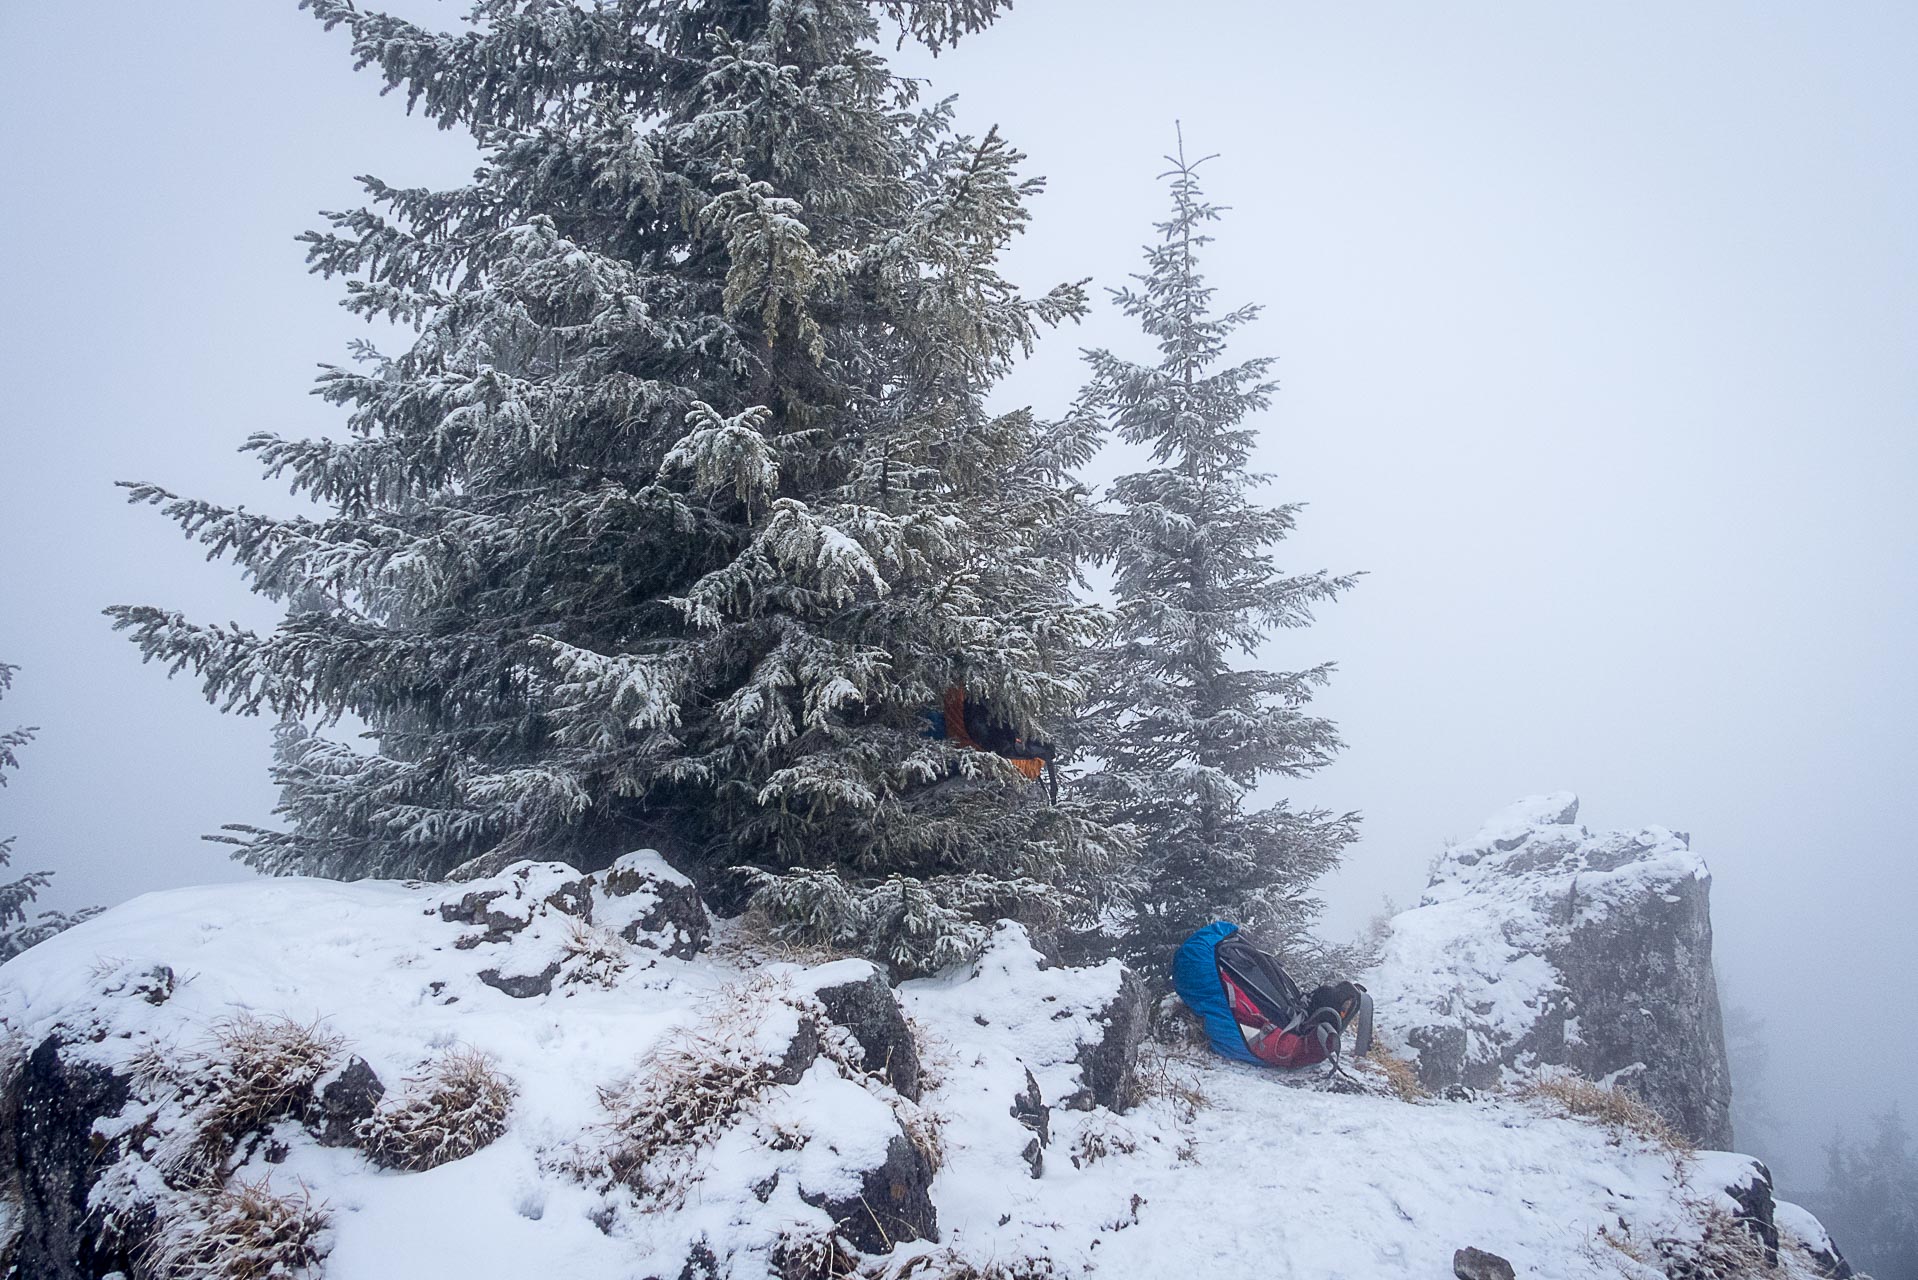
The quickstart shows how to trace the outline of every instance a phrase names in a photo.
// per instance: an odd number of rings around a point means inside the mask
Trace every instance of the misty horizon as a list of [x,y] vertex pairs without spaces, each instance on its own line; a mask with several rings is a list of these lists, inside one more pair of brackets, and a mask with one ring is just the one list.
[[[1387,899],[1411,907],[1441,846],[1520,796],[1572,789],[1591,828],[1674,827],[1711,863],[1723,995],[1769,1028],[1771,1101],[1785,1132],[1773,1159],[1788,1192],[1817,1185],[1831,1132],[1912,1095],[1918,1000],[1897,978],[1918,960],[1902,911],[1918,893],[1906,799],[1918,756],[1914,380],[1918,92],[1904,66],[1918,15],[1888,4],[1814,13],[1775,3],[1528,13],[1481,5],[1440,15],[1402,2],[1363,14],[1219,2],[1188,6],[1175,26],[1144,4],[1023,6],[936,60],[909,47],[892,56],[957,103],[968,132],[999,124],[1049,182],[1008,271],[1028,291],[1091,276],[1094,314],[1048,337],[993,399],[1056,417],[1084,382],[1083,346],[1140,354],[1142,341],[1102,292],[1125,282],[1166,203],[1160,175],[1178,123],[1225,215],[1206,269],[1223,305],[1263,304],[1233,354],[1277,356],[1280,387],[1256,460],[1273,500],[1308,504],[1279,557],[1289,568],[1367,574],[1347,597],[1261,651],[1270,667],[1339,666],[1314,708],[1338,722],[1348,749],[1321,776],[1261,792],[1366,817],[1361,838],[1323,887],[1328,935],[1353,936]],[[200,836],[270,816],[269,721],[217,715],[190,676],[166,680],[100,614],[111,603],[156,603],[202,620],[271,625],[280,611],[113,486],[130,479],[272,511],[294,505],[237,447],[251,431],[337,432],[340,416],[304,392],[366,327],[337,308],[337,287],[307,274],[295,235],[357,200],[356,173],[414,186],[460,182],[475,160],[471,140],[411,117],[295,4],[223,0],[184,12],[121,3],[23,8],[0,15],[18,177],[3,219],[5,422],[0,658],[22,668],[0,722],[40,725],[0,815],[19,869],[58,873],[42,904],[68,908],[250,873]],[[407,0],[383,7],[451,27],[463,5]],[[1090,479],[1121,469],[1109,450]]]

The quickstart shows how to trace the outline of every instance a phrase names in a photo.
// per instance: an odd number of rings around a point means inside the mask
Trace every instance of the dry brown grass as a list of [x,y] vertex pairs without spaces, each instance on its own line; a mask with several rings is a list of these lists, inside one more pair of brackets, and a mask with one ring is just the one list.
[[562,984],[582,984],[611,987],[630,966],[630,948],[620,936],[576,918],[568,918],[566,936],[562,943]]
[[1629,1280],[1655,1276],[1663,1280],[1771,1280],[1792,1270],[1775,1266],[1763,1243],[1748,1221],[1714,1201],[1694,1199],[1684,1202],[1685,1215],[1696,1229],[1696,1234],[1638,1239],[1627,1225],[1602,1226],[1583,1248],[1585,1258]]
[[434,1168],[482,1150],[503,1133],[518,1087],[498,1069],[490,1055],[463,1047],[443,1054],[419,1075],[408,1079],[408,1092],[397,1105],[381,1108],[356,1126],[355,1136],[370,1158],[384,1167],[417,1171]]
[[833,1232],[823,1232],[783,1236],[774,1246],[768,1259],[771,1273],[785,1280],[860,1280],[860,1257]]
[[300,1113],[310,1101],[314,1084],[336,1064],[345,1042],[320,1024],[241,1013],[215,1023],[204,1046],[182,1054],[157,1043],[135,1056],[131,1064],[136,1082],[150,1096],[171,1092],[184,1102],[189,1120],[169,1142],[160,1162],[172,1183],[207,1190],[223,1183],[237,1145],[275,1120]]
[[1697,1238],[1662,1238],[1652,1242],[1668,1280],[1770,1280],[1778,1274],[1764,1245],[1745,1219],[1718,1204],[1694,1201],[1686,1207],[1701,1231]]
[[230,1186],[201,1194],[165,1218],[143,1254],[143,1270],[157,1280],[286,1280],[317,1274],[330,1215],[323,1204],[315,1204],[303,1185],[291,1193],[275,1193],[264,1177],[255,1183],[236,1179]]
[[1690,1155],[1693,1146],[1665,1120],[1642,1101],[1620,1089],[1599,1084],[1569,1073],[1543,1076],[1520,1089],[1520,1097],[1544,1102],[1569,1116],[1605,1127],[1617,1136],[1634,1135],[1679,1156]]
[[1376,1038],[1368,1054],[1352,1058],[1353,1066],[1360,1071],[1380,1079],[1395,1096],[1406,1103],[1416,1103],[1431,1097],[1420,1081],[1415,1065],[1409,1060],[1398,1056]]
[[626,1186],[653,1208],[678,1206],[697,1177],[691,1153],[715,1138],[771,1083],[776,1063],[768,1060],[754,1033],[774,984],[752,983],[721,995],[710,1013],[698,1023],[671,1034],[641,1060],[639,1072],[621,1084],[601,1090],[600,1100],[610,1117],[601,1128],[599,1150],[584,1148],[570,1166],[585,1180]]

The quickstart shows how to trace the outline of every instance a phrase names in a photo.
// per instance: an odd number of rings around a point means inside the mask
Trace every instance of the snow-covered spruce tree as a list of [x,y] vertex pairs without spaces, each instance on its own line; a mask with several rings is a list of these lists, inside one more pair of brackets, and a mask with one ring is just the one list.
[[[74,913],[43,911],[30,921],[28,909],[51,880],[51,872],[33,872],[7,883],[0,883],[0,962],[10,959],[32,946],[98,913],[96,907]],[[0,731],[0,788],[8,783],[6,771],[19,768],[18,750],[32,740],[38,730],[30,726]],[[16,836],[0,837],[0,868],[10,866]],[[18,667],[0,662],[0,695],[10,688]]]
[[[417,110],[476,137],[483,160],[470,186],[430,192],[363,180],[371,202],[306,237],[314,270],[346,279],[348,308],[418,330],[409,350],[325,371],[318,392],[351,412],[347,439],[251,438],[266,471],[330,510],[322,519],[276,519],[131,485],[290,612],[272,633],[200,624],[156,607],[111,610],[150,658],[193,671],[223,709],[304,718],[320,731],[281,735],[282,830],[235,829],[241,857],[267,872],[433,877],[478,857],[538,856],[594,867],[638,844],[661,844],[718,887],[742,884],[779,921],[918,969],[964,955],[985,917],[1059,899],[1104,857],[1104,831],[1078,807],[1040,805],[1004,761],[924,738],[922,714],[955,681],[1013,722],[1041,731],[1078,700],[1098,613],[1074,603],[1049,530],[1081,501],[1068,475],[1090,448],[1087,433],[983,410],[983,394],[1037,332],[1084,309],[1078,285],[1023,299],[995,269],[1036,188],[1002,138],[955,135],[949,102],[926,106],[876,52],[882,18],[937,50],[992,20],[1001,0],[480,0],[464,34],[439,34],[340,0],[302,0]],[[325,731],[349,714],[370,728],[366,750]]]
[[1134,363],[1101,349],[1086,354],[1092,375],[1079,403],[1080,414],[1108,424],[1126,443],[1149,448],[1154,466],[1111,484],[1096,552],[1114,570],[1117,627],[1103,653],[1098,698],[1084,720],[1085,747],[1104,762],[1083,787],[1138,833],[1142,851],[1131,875],[1117,881],[1109,918],[1122,950],[1156,973],[1185,934],[1217,917],[1235,920],[1277,946],[1298,935],[1317,911],[1307,886],[1334,865],[1356,832],[1357,815],[1293,809],[1285,802],[1248,811],[1246,797],[1263,776],[1300,777],[1327,764],[1341,745],[1333,724],[1304,710],[1330,665],[1290,673],[1236,668],[1236,655],[1253,653],[1276,629],[1307,626],[1315,604],[1332,599],[1354,580],[1321,572],[1288,576],[1275,567],[1271,549],[1293,528],[1297,506],[1260,506],[1252,492],[1269,478],[1247,470],[1257,432],[1247,423],[1272,397],[1268,358],[1225,364],[1227,340],[1258,313],[1255,306],[1217,315],[1198,260],[1221,209],[1207,203],[1182,149],[1170,173],[1173,208],[1134,287],[1114,291],[1115,302],[1159,345],[1156,363]]

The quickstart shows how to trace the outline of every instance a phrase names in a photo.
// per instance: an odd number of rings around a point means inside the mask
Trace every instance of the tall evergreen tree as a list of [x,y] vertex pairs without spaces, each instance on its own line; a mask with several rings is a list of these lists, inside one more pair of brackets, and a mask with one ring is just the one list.
[[1257,434],[1250,422],[1274,393],[1268,357],[1226,364],[1228,339],[1259,313],[1253,305],[1217,315],[1198,260],[1221,209],[1206,202],[1182,147],[1169,172],[1173,208],[1132,287],[1113,291],[1114,300],[1158,345],[1158,360],[1140,364],[1099,349],[1086,354],[1092,375],[1079,403],[1080,414],[1108,424],[1125,443],[1150,449],[1152,468],[1118,478],[1111,486],[1096,548],[1115,573],[1117,627],[1103,656],[1102,698],[1089,709],[1086,747],[1105,762],[1086,787],[1140,835],[1141,857],[1134,876],[1119,882],[1113,905],[1126,950],[1154,968],[1189,931],[1219,917],[1233,919],[1279,944],[1309,923],[1317,908],[1306,892],[1355,836],[1356,815],[1292,809],[1286,802],[1249,810],[1246,799],[1262,777],[1301,777],[1327,764],[1341,745],[1332,724],[1305,711],[1314,688],[1327,680],[1330,664],[1290,673],[1234,667],[1237,654],[1253,654],[1275,629],[1308,626],[1314,605],[1335,598],[1354,578],[1280,572],[1271,551],[1293,528],[1298,506],[1260,506],[1252,492],[1269,478],[1247,470]]
[[[417,110],[476,137],[483,161],[470,185],[438,192],[363,180],[370,202],[305,237],[314,271],[345,278],[349,309],[417,329],[411,349],[324,371],[319,394],[350,410],[348,439],[250,439],[267,473],[331,509],[323,518],[278,520],[134,484],[131,489],[291,609],[272,633],[203,625],[157,607],[113,609],[148,657],[194,672],[222,708],[308,719],[322,732],[281,736],[282,830],[235,829],[241,857],[267,872],[435,877],[480,856],[540,856],[596,866],[638,843],[666,843],[720,883],[742,883],[787,926],[866,947],[909,969],[963,955],[983,916],[1054,898],[1103,856],[1103,831],[1077,807],[1036,805],[1008,765],[922,736],[921,713],[956,682],[1014,724],[1041,730],[1076,701],[1097,612],[1074,603],[1049,530],[1080,502],[1069,474],[1090,448],[1087,434],[983,409],[983,394],[1042,328],[1083,311],[1080,286],[1021,298],[995,267],[1037,187],[1004,139],[956,135],[949,101],[930,105],[875,52],[882,17],[937,50],[989,23],[1004,0],[478,0],[464,34],[439,34],[343,0],[302,0]],[[349,713],[370,727],[368,750],[324,732]]]
[[[8,960],[30,947],[97,913],[96,907],[74,913],[43,911],[30,920],[28,909],[51,882],[51,872],[31,872],[13,881],[0,884],[0,961]],[[31,726],[0,731],[0,788],[8,783],[7,771],[19,768],[18,750],[32,740],[38,731]],[[10,865],[16,836],[0,837],[0,869]],[[17,666],[0,662],[0,695],[11,687]]]

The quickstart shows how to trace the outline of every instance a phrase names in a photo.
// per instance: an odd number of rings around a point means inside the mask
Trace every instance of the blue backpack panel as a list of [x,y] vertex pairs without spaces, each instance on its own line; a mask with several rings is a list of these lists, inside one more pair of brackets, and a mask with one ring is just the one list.
[[1213,1050],[1222,1056],[1259,1065],[1260,1061],[1247,1047],[1224,990],[1215,953],[1219,943],[1239,930],[1230,922],[1218,921],[1195,932],[1177,950],[1173,964],[1174,987],[1186,1005],[1203,1020]]

